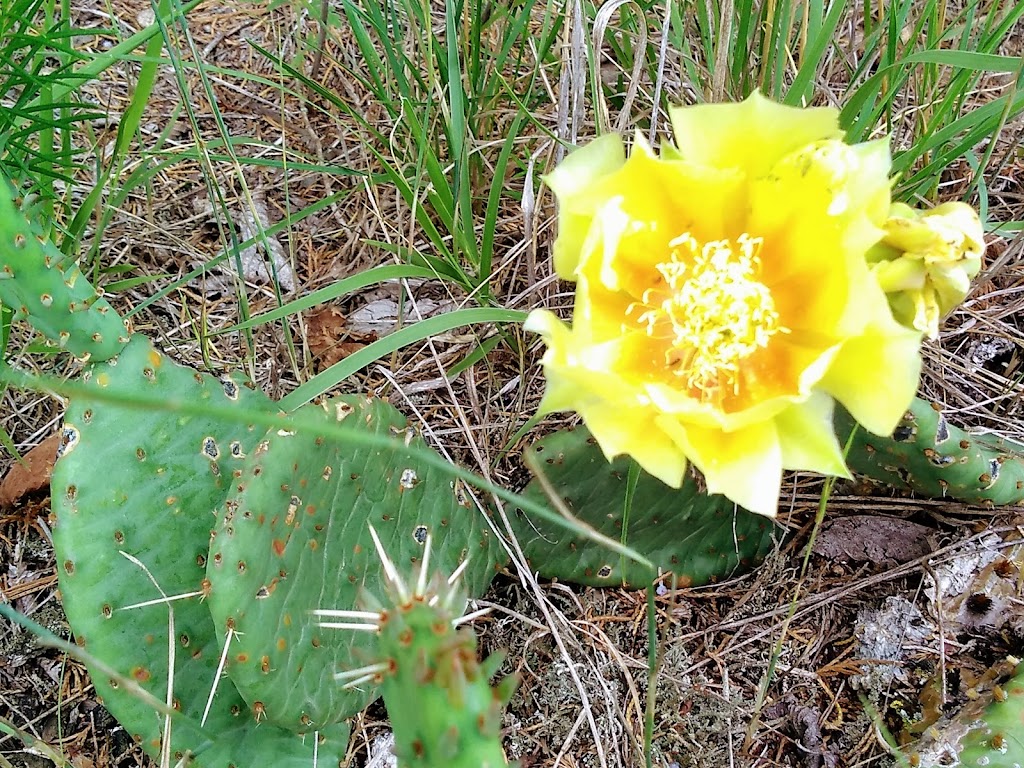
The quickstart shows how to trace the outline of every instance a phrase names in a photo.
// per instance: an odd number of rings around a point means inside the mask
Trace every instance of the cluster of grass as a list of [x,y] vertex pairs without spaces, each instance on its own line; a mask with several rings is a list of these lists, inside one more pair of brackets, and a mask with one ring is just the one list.
[[[82,53],[82,37],[115,36],[116,30],[74,29],[68,0],[16,0],[0,16],[0,74],[5,108],[0,115],[0,170],[42,201],[40,214],[66,253],[83,256],[99,275],[104,229],[121,202],[173,163],[200,162],[212,197],[226,213],[225,179],[234,180],[248,196],[243,166],[270,166],[286,182],[299,171],[349,177],[395,192],[411,217],[401,239],[369,240],[392,263],[287,304],[278,285],[278,309],[251,317],[245,286],[239,286],[238,323],[217,332],[247,331],[260,324],[280,321],[381,279],[434,277],[486,312],[451,313],[304,384],[287,402],[295,406],[329,390],[359,368],[392,354],[397,347],[467,323],[515,322],[507,284],[497,285],[505,263],[496,225],[512,209],[534,213],[541,173],[572,144],[602,130],[640,128],[653,134],[666,125],[663,108],[679,101],[740,99],[756,88],[788,104],[835,103],[852,142],[887,132],[894,137],[898,197],[939,199],[944,169],[964,158],[973,170],[964,195],[988,211],[987,184],[1011,155],[1000,133],[1024,108],[1024,94],[1017,88],[1024,60],[1000,51],[1024,13],[1020,3],[904,1],[883,6],[784,0],[705,3],[608,2],[602,6],[529,0],[506,5],[455,1],[439,6],[408,0],[384,4],[307,2],[311,31],[289,56],[252,44],[276,72],[272,79],[241,71],[221,72],[202,61],[188,26],[188,5],[163,0],[155,24],[100,53]],[[260,138],[234,135],[218,108],[212,78],[222,74],[275,89],[365,149],[363,167],[343,167],[303,155],[292,146],[272,157]],[[164,135],[144,142],[138,130],[159,66],[170,63],[184,92],[199,84],[214,119],[216,136],[205,135],[189,92],[179,107],[195,131],[193,145],[167,148]],[[103,150],[93,123],[106,117],[81,89],[113,66],[136,65],[130,105],[120,117],[113,149]],[[225,226],[222,259],[237,258],[242,249],[292,228],[350,193],[340,192],[294,212],[245,242]],[[128,264],[99,280],[111,294],[148,281]],[[346,79],[379,109],[372,113],[346,93],[317,80],[324,70]],[[139,312],[217,265],[210,262],[163,286],[133,311]],[[336,37],[355,45],[359,58],[337,58]],[[1012,231],[1022,222],[1006,221],[991,224]],[[80,253],[83,237],[93,245]]]
[[[278,323],[291,352],[295,384],[280,403],[287,411],[324,394],[372,364],[459,327],[498,325],[500,330],[443,371],[449,379],[480,361],[501,344],[525,354],[516,328],[547,272],[543,260],[548,235],[540,176],[574,144],[603,131],[637,129],[657,139],[670,103],[741,99],[756,88],[787,104],[835,104],[851,142],[887,133],[893,137],[898,197],[933,202],[947,197],[945,169],[964,160],[971,172],[955,189],[988,216],[990,183],[1012,157],[1014,142],[1004,135],[1024,109],[1024,57],[1004,48],[1024,15],[1024,3],[990,1],[894,0],[890,3],[777,0],[565,2],[534,0],[500,3],[452,0],[439,5],[426,0],[267,2],[267,12],[296,22],[279,37],[295,37],[298,46],[250,46],[271,74],[218,68],[205,61],[188,22],[197,1],[159,0],[152,25],[127,37],[118,28],[76,28],[71,0],[13,0],[0,6],[0,172],[34,199],[45,232],[113,297],[143,286],[152,290],[130,310],[140,314],[230,259],[240,274],[242,250],[302,226],[303,221],[359,195],[394,201],[388,217],[377,213],[380,234],[363,239],[381,258],[365,270],[290,300],[278,280],[273,286],[274,306],[254,312],[247,285],[239,280],[235,321],[215,327],[192,324],[198,343],[217,335],[240,333],[247,356],[238,364],[252,366],[261,356],[254,330]],[[151,187],[161,172],[185,163],[196,164],[223,223],[221,254],[174,279],[155,277],[130,262],[111,268],[102,257],[105,231],[130,195],[159,196]],[[315,375],[310,374],[291,335],[299,313],[385,281],[434,280],[460,304],[459,309],[411,323]],[[356,162],[340,165],[292,144],[238,134],[218,106],[216,80],[227,77],[276,96],[284,109],[297,105],[317,125],[362,148]],[[229,222],[230,186],[254,209],[246,170],[257,167],[279,179],[286,206],[283,218],[246,238]],[[164,129],[154,136],[139,132],[161,70],[173,70],[182,97]],[[132,89],[111,144],[98,126],[112,118],[92,96],[95,84],[115,71]],[[340,190],[292,210],[290,181],[299,173],[337,180]],[[14,357],[40,348],[8,349],[13,314],[5,307],[0,324],[0,352]],[[180,120],[191,128],[190,142],[170,142],[170,125]],[[1024,220],[989,221],[992,230],[1019,231]],[[525,413],[512,430],[518,435],[531,425]],[[0,429],[0,439],[15,453],[12,437]],[[511,235],[501,227],[510,219],[519,229]],[[102,53],[88,41],[109,41]]]

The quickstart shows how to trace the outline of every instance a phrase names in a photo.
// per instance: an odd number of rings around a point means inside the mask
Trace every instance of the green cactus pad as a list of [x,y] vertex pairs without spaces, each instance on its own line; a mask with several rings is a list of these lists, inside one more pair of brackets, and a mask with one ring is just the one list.
[[1024,663],[1016,668],[1015,676],[1004,685],[995,689],[993,701],[987,708],[975,727],[970,730],[963,740],[964,747],[960,757],[960,764],[965,768],[983,767],[992,768],[1022,768],[1024,764]]
[[[564,528],[529,517],[519,508],[510,519],[530,566],[542,576],[594,586],[646,587],[660,575],[673,574],[678,585],[700,586],[734,575],[759,563],[783,537],[783,529],[765,517],[748,512],[722,496],[710,496],[700,490],[695,480],[689,475],[680,489],[673,489],[641,471],[634,493],[625,536],[622,531],[630,459],[623,457],[609,463],[585,426],[548,435],[530,447],[551,486],[557,490],[571,513],[603,535],[626,544],[647,557],[656,567],[656,571],[614,554],[592,540],[573,536]],[[550,504],[541,484],[535,477],[521,493],[538,504]]]
[[67,258],[52,242],[40,236],[24,212],[15,207],[8,182],[0,177],[0,303],[14,310],[16,319],[26,319],[41,333],[76,356],[102,361],[116,355],[129,340],[124,322],[82,274],[76,264],[61,265]]
[[[500,549],[483,516],[461,493],[448,474],[420,464],[402,451],[361,447],[357,441],[338,442],[310,430],[291,432],[272,430],[249,455],[221,511],[206,570],[211,587],[208,604],[221,633],[234,629],[228,648],[228,673],[251,706],[259,706],[270,722],[295,730],[321,727],[356,713],[376,695],[373,691],[342,690],[333,680],[333,673],[372,656],[373,638],[365,634],[322,631],[310,611],[320,608],[352,609],[362,588],[378,593],[382,576],[367,525],[371,522],[401,565],[418,562],[428,533],[434,538],[437,567],[452,570],[467,556],[466,585],[471,594],[478,595],[487,587],[498,565]],[[404,417],[386,402],[353,396],[305,407],[296,412],[326,424],[386,436],[427,450],[421,439],[408,430]]]
[[[912,490],[922,495],[936,498],[951,497],[968,503],[1002,505],[1024,503],[1024,446],[989,435],[973,435],[947,423],[938,406],[916,397],[890,437],[878,437],[861,428],[856,431],[847,459],[850,470],[899,488]],[[845,441],[856,424],[848,412],[837,406],[835,413],[836,430],[840,440]]]
[[347,751],[350,729],[347,722],[339,723],[314,734],[298,734],[261,722],[256,722],[247,712],[244,724],[234,729],[217,734],[218,738],[196,756],[196,760],[188,764],[189,768],[196,766],[227,766],[231,768],[250,768],[271,765],[275,768],[311,768],[318,766],[333,768],[342,764]]
[[[991,666],[977,681],[979,687],[972,686],[967,700],[962,709],[951,718],[942,718],[937,722],[926,727],[922,739],[907,746],[905,752],[910,764],[922,768],[937,768],[941,766],[961,766],[965,768],[1022,768],[1024,764],[1024,664],[1014,657],[1008,657]],[[1008,681],[1001,685],[992,683],[1008,676]]]
[[[223,418],[188,416],[171,410],[147,411],[84,396],[72,399],[65,417],[61,455],[52,474],[52,505],[57,518],[54,539],[60,588],[65,610],[78,643],[94,656],[141,684],[160,700],[166,700],[169,616],[167,603],[126,609],[139,602],[184,594],[202,590],[213,511],[223,498],[241,460],[263,433],[230,416],[231,409],[270,409],[269,399],[234,379],[218,379],[179,365],[157,352],[146,338],[137,335],[116,359],[89,367],[84,377],[109,394],[123,394],[127,403],[134,394],[224,407]],[[250,744],[251,752],[273,744],[282,760],[307,756],[312,743],[258,722],[227,678],[220,680],[204,733],[196,729],[216,677],[220,648],[207,606],[198,596],[174,601],[174,706],[189,718],[175,718],[172,729],[172,754],[179,755],[188,751],[202,755],[199,764],[213,768],[239,764],[234,745]],[[104,676],[91,670],[96,689],[108,709],[151,755],[158,755],[163,729],[162,717]],[[345,744],[337,745],[340,735],[333,735],[331,751],[343,756]],[[122,552],[137,558],[150,574],[124,556]]]
[[493,655],[482,663],[478,662],[476,637],[469,627],[456,628],[453,623],[465,610],[465,598],[438,576],[424,589],[404,598],[391,588],[384,608],[371,606],[380,611],[376,665],[395,740],[395,750],[400,768],[447,766],[451,768],[498,768],[507,764],[501,744],[501,718],[515,688],[515,678],[505,678],[493,687],[489,681],[501,664],[501,655]]

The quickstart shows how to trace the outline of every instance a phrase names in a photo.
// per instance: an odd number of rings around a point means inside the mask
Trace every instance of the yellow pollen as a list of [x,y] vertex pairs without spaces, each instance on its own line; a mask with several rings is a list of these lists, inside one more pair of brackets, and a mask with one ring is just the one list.
[[784,332],[769,289],[757,279],[761,270],[760,251],[764,241],[744,233],[734,243],[726,239],[701,244],[687,232],[671,241],[670,260],[656,265],[660,278],[657,285],[646,290],[638,303],[630,306],[630,313],[636,308],[643,310],[637,319],[649,337],[668,342],[663,361],[675,376],[685,377],[687,386],[698,391],[702,399],[720,398],[728,390],[739,394],[741,362],[759,349],[765,347],[776,333]]

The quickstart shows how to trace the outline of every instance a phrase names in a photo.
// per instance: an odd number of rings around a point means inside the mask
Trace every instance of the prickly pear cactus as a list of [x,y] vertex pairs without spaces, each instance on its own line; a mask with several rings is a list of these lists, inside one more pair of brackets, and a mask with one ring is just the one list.
[[1022,768],[1024,764],[1024,665],[1018,665],[1016,675],[1005,685],[994,688],[992,701],[981,718],[964,739],[964,751],[961,755],[961,764],[966,768],[985,765],[989,768]]
[[966,768],[982,767],[993,768],[1021,768],[1024,764],[1024,663],[1017,667],[1015,676],[1004,685],[995,689],[993,700],[977,723],[964,738],[964,748],[960,756],[960,764]]
[[[188,717],[173,719],[171,747],[176,760],[187,751],[199,755],[198,765],[218,768],[246,763],[240,756],[272,748],[278,761],[308,765],[315,741],[259,724],[228,679],[218,680],[219,646],[215,627],[201,595],[213,514],[243,457],[254,447],[262,432],[231,416],[230,410],[272,408],[268,398],[235,379],[218,379],[176,364],[153,348],[147,339],[137,335],[116,359],[87,368],[85,378],[109,394],[137,394],[223,406],[223,418],[195,417],[169,411],[145,411],[87,397],[73,398],[66,413],[61,451],[52,476],[52,502],[57,521],[54,538],[60,588],[67,617],[78,641],[88,652],[144,686],[160,700],[166,700],[169,666],[169,608],[173,609],[173,706]],[[95,670],[91,670],[96,689],[108,709],[151,755],[158,755],[163,733],[162,717]],[[344,755],[347,733],[340,727],[321,748],[320,754]],[[203,732],[197,727],[214,684],[218,687]]]
[[[960,712],[948,719],[944,717],[924,730],[922,738],[906,747],[906,754],[910,764],[922,768],[939,768],[943,766],[961,766],[965,768],[1021,768],[1024,764],[1024,664],[1014,657],[1008,657],[995,663],[981,675]],[[1001,685],[995,682],[1008,676],[1008,680]]]
[[[916,397],[891,437],[878,437],[858,428],[848,455],[848,464],[853,471],[900,488],[913,490],[923,495],[937,498],[950,497],[966,502],[998,505],[1022,504],[1024,497],[1024,446],[992,436],[973,435],[948,423],[936,405]],[[845,441],[856,424],[846,411],[837,407],[835,419],[839,440]]]
[[[573,514],[599,532],[644,554],[657,567],[655,571],[612,553],[592,540],[567,536],[565,529],[528,517],[519,509],[511,519],[530,566],[543,576],[595,586],[646,587],[661,574],[673,574],[680,585],[699,585],[725,578],[759,563],[782,537],[784,531],[768,519],[739,508],[725,497],[705,495],[691,477],[676,491],[645,473],[640,473],[623,535],[629,459],[621,458],[609,463],[585,426],[548,435],[531,446],[547,478]],[[543,486],[534,478],[522,493],[540,504],[549,504]]]
[[[434,537],[437,566],[450,572],[468,558],[465,582],[470,595],[480,595],[504,559],[484,517],[460,492],[447,475],[398,450],[362,447],[356,440],[335,440],[313,430],[271,431],[249,452],[231,493],[218,512],[218,524],[211,543],[207,574],[211,587],[208,604],[221,634],[231,636],[227,646],[227,671],[250,706],[260,709],[269,721],[295,730],[318,728],[356,713],[375,697],[373,689],[344,690],[333,682],[333,673],[363,655],[373,657],[373,638],[364,633],[324,633],[310,611],[321,607],[354,608],[360,590],[380,591],[382,573],[366,524],[373,523],[388,549],[402,565],[419,562],[428,533]],[[313,418],[326,427],[341,425],[359,432],[388,436],[427,451],[421,439],[411,432],[401,414],[384,401],[346,395],[327,404],[306,406],[295,413],[296,419]]]
[[370,528],[388,580],[383,605],[367,593],[362,611],[317,611],[318,615],[345,620],[341,623],[324,623],[323,628],[339,628],[352,633],[359,624],[346,623],[354,619],[375,630],[378,645],[372,664],[337,674],[338,681],[348,680],[347,688],[372,682],[380,685],[394,733],[399,768],[446,766],[450,768],[498,768],[507,764],[501,744],[501,716],[515,689],[515,678],[506,677],[493,687],[489,682],[502,662],[500,655],[493,655],[482,663],[478,662],[476,637],[470,628],[457,626],[467,604],[457,577],[446,579],[439,575],[427,581],[431,543],[427,538],[416,584],[409,588]]
[[53,243],[41,236],[26,214],[15,206],[8,182],[0,176],[0,303],[13,309],[16,319],[26,319],[40,332],[74,355],[96,361],[103,361],[117,354],[128,341],[128,333],[123,321],[82,274],[75,262],[65,266],[66,257]]

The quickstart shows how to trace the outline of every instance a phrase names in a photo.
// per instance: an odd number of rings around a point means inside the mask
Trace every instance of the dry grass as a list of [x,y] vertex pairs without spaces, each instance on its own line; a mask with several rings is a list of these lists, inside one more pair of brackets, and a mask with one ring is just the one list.
[[[870,513],[926,526],[931,552],[903,561],[882,556],[851,562],[812,554],[805,574],[800,567],[812,530],[821,482],[797,475],[784,488],[782,522],[794,532],[789,544],[751,574],[708,588],[664,592],[657,599],[659,650],[654,743],[657,766],[872,766],[892,763],[881,729],[908,735],[921,717],[956,712],[988,669],[1006,653],[1024,653],[1021,610],[1001,628],[941,626],[926,577],[941,565],[995,546],[1009,548],[1021,537],[1015,512],[903,498],[849,484],[829,501],[829,520]],[[538,583],[522,568],[499,578],[486,599],[496,610],[477,625],[486,649],[508,649],[505,670],[517,672],[522,682],[506,717],[508,755],[530,766],[641,766],[647,687],[647,617],[643,594]],[[261,168],[177,162],[125,198],[99,245],[105,266],[128,264],[159,279],[116,296],[120,311],[138,306],[160,286],[220,254],[223,233],[206,203],[210,182],[220,190],[231,216],[242,216],[251,197],[267,207],[268,223],[330,194],[345,193],[338,203],[294,226],[279,238],[303,294],[393,258],[367,241],[424,246],[408,207],[390,187],[322,173]],[[406,349],[353,377],[344,390],[381,394],[420,423],[429,440],[454,459],[502,485],[520,487],[525,477],[514,447],[507,455],[499,452],[535,409],[542,387],[534,357],[518,358],[501,348],[451,382],[444,368],[480,344],[479,332],[467,329]],[[967,302],[947,321],[939,342],[927,345],[923,394],[944,403],[956,422],[1023,440],[1020,385],[1024,339],[1024,241],[993,235],[986,269]],[[266,282],[241,285],[229,272],[213,269],[135,315],[135,329],[153,335],[178,361],[218,371],[243,366],[265,391],[278,398],[321,368],[331,349],[310,335],[310,314],[254,329],[252,344],[240,333],[215,333],[239,321],[237,292],[244,290],[252,315],[274,308],[278,299]],[[81,768],[149,764],[94,699],[84,668],[8,625],[0,625],[0,713]],[[232,134],[259,137],[270,147],[297,147],[322,161],[372,171],[378,168],[354,129],[339,115],[307,108],[304,98],[228,74],[217,74],[212,92]],[[545,193],[532,204],[517,173],[500,214],[493,295],[507,308],[568,307],[571,298],[549,275],[547,257],[554,205]],[[246,41],[294,56],[317,33],[314,21],[295,10],[236,5],[196,10],[189,23],[204,63],[276,79],[273,69]],[[37,494],[0,513],[0,591],[19,610],[62,636],[68,635],[59,606],[46,500]],[[216,137],[213,113],[193,68],[185,75],[198,120],[189,127],[172,77],[161,79],[143,122],[144,139],[168,130],[170,148]],[[886,666],[896,674],[872,674],[862,660],[865,623],[891,597],[918,608],[927,630],[920,641],[901,643]],[[54,397],[5,392],[2,424],[24,453],[56,429],[62,407]],[[1010,150],[1018,134],[1010,130],[987,175],[991,221],[1024,220],[1024,165]],[[318,79],[357,106],[383,133],[401,141],[382,110],[334,64],[360,58],[352,41],[332,32]],[[586,112],[572,110],[583,84],[548,73],[551,100],[534,118],[559,136],[593,135]],[[405,290],[409,319],[430,301],[469,302],[440,283],[381,287],[336,302],[343,316]],[[356,719],[349,764],[362,766],[387,722],[379,703]],[[551,141],[536,128],[522,135],[520,157],[539,175],[557,154]],[[91,88],[95,99],[116,114],[126,107],[128,80],[121,70]],[[0,734],[0,764],[34,767],[53,763]],[[657,88],[680,98],[694,85],[667,77],[641,83],[633,109],[641,113]],[[842,69],[838,60],[820,82],[821,94],[842,94]],[[950,168],[943,194],[956,198],[970,172],[966,166]],[[127,23],[134,23],[135,8],[117,0],[108,5]],[[15,353],[17,364],[53,370],[53,362]],[[939,713],[928,692],[937,684],[946,686],[947,702]],[[499,148],[482,141],[477,149],[489,164]],[[897,637],[909,635],[897,616],[886,614]],[[512,117],[494,114],[495,136]],[[114,124],[99,127],[99,143],[111,137]],[[342,326],[333,341],[353,339]],[[81,22],[96,18],[82,7]]]

